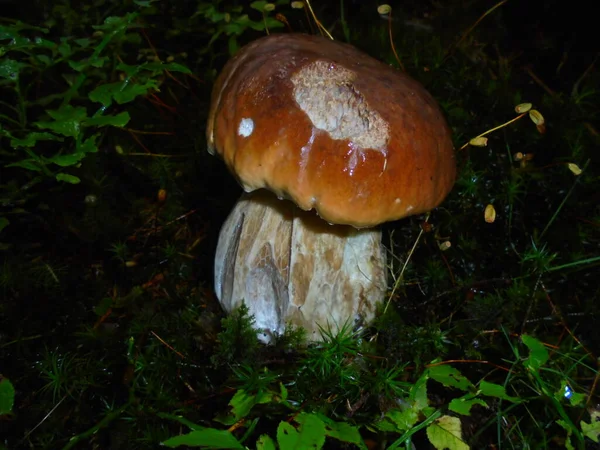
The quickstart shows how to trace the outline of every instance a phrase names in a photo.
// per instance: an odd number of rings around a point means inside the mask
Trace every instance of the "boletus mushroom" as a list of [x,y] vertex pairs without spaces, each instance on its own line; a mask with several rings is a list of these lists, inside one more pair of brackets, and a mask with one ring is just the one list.
[[334,332],[346,323],[356,327],[371,320],[387,289],[386,254],[377,225],[427,211],[440,204],[452,188],[455,177],[455,160],[450,130],[435,100],[418,82],[349,45],[316,36],[300,34],[280,34],[261,38],[242,48],[224,67],[214,85],[207,129],[208,150],[220,154],[245,191],[220,231],[215,264],[215,291],[223,307],[228,312],[245,302],[266,343],[289,323],[306,328],[310,340],[320,340],[319,326],[331,328]]

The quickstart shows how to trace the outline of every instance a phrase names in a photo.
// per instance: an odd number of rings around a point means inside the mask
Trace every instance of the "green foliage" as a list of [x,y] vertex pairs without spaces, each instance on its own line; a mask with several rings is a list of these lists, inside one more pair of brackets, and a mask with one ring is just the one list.
[[15,390],[9,379],[3,378],[0,381],[0,416],[6,415],[11,413],[13,409],[14,404]]
[[218,365],[221,363],[251,363],[258,349],[257,332],[253,327],[254,321],[254,316],[250,315],[248,308],[244,303],[227,317],[222,320],[222,325],[223,331],[220,332],[217,339],[218,342],[216,351],[212,358],[213,364]]

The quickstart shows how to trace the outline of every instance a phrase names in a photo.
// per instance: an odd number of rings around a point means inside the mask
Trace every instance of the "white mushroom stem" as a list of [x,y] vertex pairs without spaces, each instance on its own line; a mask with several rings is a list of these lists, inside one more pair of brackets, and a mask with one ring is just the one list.
[[381,241],[381,232],[378,228],[358,230],[350,226],[330,225],[311,212],[302,211],[291,202],[279,200],[269,192],[262,190],[242,196],[221,229],[215,260],[215,291],[224,309],[229,313],[244,302],[255,319],[255,327],[261,331],[259,336],[263,342],[269,343],[274,335],[282,334],[288,323],[306,328],[309,341],[320,341],[319,325],[334,332],[346,323],[355,328],[373,319],[377,305],[383,301],[387,287],[386,254]]

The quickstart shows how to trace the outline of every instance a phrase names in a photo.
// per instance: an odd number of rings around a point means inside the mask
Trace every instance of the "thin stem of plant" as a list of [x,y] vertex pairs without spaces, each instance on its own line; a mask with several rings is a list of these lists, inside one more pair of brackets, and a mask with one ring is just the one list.
[[[398,276],[395,281],[394,286],[388,298],[386,305],[384,309],[383,314],[385,314],[388,308],[392,298],[394,297],[395,293],[400,285],[401,281],[403,280],[403,276],[407,266],[415,250],[417,245],[421,238],[424,232],[422,227],[410,251],[407,256],[399,275]],[[430,215],[428,212],[424,221],[428,221]]]
[[396,50],[393,38],[392,29],[392,10],[390,10],[388,14],[388,27],[389,37],[391,48],[400,68],[404,71],[405,71],[405,69],[402,62],[399,57]]
[[[472,139],[478,139],[476,138],[482,137],[490,133],[507,126],[519,120],[523,117],[528,114],[527,112],[523,113],[507,122],[504,123],[482,133],[474,138]],[[468,141],[459,149],[462,150],[466,148],[466,147],[470,145]]]
[[502,0],[482,14],[473,25],[466,30],[456,44],[452,46],[446,55],[445,59],[453,53],[453,52],[461,43],[473,30],[483,19],[509,0]]
[[312,17],[321,33],[325,33],[331,40],[335,40],[334,39],[327,29],[326,29],[318,19],[315,14],[313,10],[309,0],[306,0],[306,5],[307,5]]
[[577,176],[571,187],[567,193],[549,221],[541,233],[539,239],[541,240],[549,228],[553,223],[562,209],[564,205],[574,190],[580,179],[587,167],[591,159],[588,159],[581,170],[581,174]]

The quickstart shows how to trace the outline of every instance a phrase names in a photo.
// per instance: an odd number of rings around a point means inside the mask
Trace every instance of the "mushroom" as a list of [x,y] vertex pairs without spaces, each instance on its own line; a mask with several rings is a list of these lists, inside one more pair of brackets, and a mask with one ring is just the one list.
[[211,154],[219,153],[246,192],[221,228],[215,262],[215,291],[224,309],[229,312],[245,301],[266,343],[289,323],[306,328],[312,341],[320,338],[319,327],[330,327],[334,332],[346,323],[357,327],[373,319],[377,304],[383,301],[387,288],[386,256],[378,224],[431,210],[442,202],[451,189],[455,178],[455,160],[450,131],[436,102],[420,84],[403,73],[376,60],[349,45],[316,36],[297,34],[282,34],[263,37],[242,48],[225,66],[214,85],[207,128],[208,149]]

